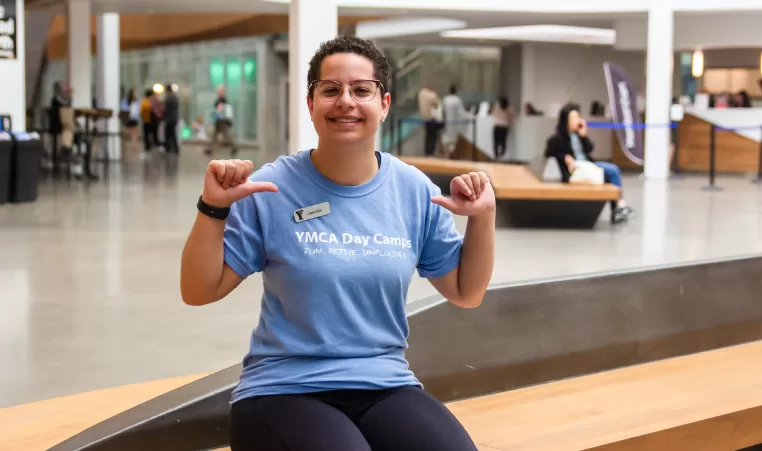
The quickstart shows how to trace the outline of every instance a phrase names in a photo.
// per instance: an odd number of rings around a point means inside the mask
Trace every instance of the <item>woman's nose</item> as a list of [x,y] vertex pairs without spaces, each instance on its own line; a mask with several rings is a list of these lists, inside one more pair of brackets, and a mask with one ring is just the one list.
[[337,101],[337,106],[350,106],[354,104],[354,100],[350,93],[350,88],[346,86],[341,88],[341,92]]

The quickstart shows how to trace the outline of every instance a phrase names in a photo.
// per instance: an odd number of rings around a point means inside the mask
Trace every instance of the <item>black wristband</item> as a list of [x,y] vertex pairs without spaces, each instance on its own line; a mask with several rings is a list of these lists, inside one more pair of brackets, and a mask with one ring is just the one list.
[[200,195],[197,205],[197,209],[203,214],[215,219],[221,220],[225,220],[229,214],[230,210],[230,207],[215,207],[208,204],[203,201]]

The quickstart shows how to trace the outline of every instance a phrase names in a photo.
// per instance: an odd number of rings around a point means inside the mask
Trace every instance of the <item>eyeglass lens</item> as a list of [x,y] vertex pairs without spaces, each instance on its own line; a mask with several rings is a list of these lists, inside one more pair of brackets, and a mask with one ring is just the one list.
[[[377,84],[372,81],[366,81],[360,80],[352,83],[348,86],[350,94],[356,101],[366,102],[371,100],[375,97],[377,89]],[[315,92],[322,100],[334,100],[341,96],[344,87],[338,82],[327,80],[316,82],[315,88]]]

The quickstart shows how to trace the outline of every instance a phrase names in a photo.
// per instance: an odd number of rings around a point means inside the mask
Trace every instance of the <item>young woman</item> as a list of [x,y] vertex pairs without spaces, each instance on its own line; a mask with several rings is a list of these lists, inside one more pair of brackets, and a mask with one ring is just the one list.
[[[619,167],[612,163],[595,161],[591,155],[594,145],[587,135],[587,122],[580,116],[579,106],[575,104],[566,104],[559,113],[557,126],[555,134],[549,138],[546,145],[545,156],[555,158],[561,171],[563,181],[568,183],[577,161],[589,161],[602,168],[604,172],[604,179],[606,183],[611,183],[621,188],[622,186],[621,172]],[[634,213],[623,198],[618,201],[611,201],[611,222],[620,224],[630,218]]]
[[502,158],[505,154],[507,150],[509,132],[515,118],[516,114],[510,106],[509,99],[505,96],[501,96],[493,107],[492,115],[495,117],[495,123],[493,131],[494,149],[496,159]]
[[[307,104],[319,138],[317,148],[277,159],[251,175],[253,163],[239,160],[213,161],[208,165],[197,217],[182,256],[181,291],[187,305],[205,305],[222,299],[254,272],[263,272],[264,288],[259,324],[253,332],[240,381],[233,393],[231,413],[231,446],[233,450],[292,451],[335,451],[476,450],[466,431],[441,403],[426,393],[408,366],[405,355],[408,326],[405,314],[406,293],[414,271],[427,278],[446,300],[466,309],[479,306],[490,280],[494,259],[495,196],[487,176],[483,172],[460,175],[451,181],[452,197],[447,198],[418,170],[374,149],[375,134],[389,112],[390,96],[386,91],[390,68],[383,55],[368,41],[344,35],[323,44],[309,63]],[[453,214],[469,216],[464,238],[453,226]]]

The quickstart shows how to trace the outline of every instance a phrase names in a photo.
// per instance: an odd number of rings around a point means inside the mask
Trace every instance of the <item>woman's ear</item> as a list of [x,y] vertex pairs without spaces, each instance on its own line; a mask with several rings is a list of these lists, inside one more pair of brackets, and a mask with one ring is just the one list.
[[391,103],[391,96],[387,91],[382,98],[382,104],[383,116],[385,117],[388,113]]
[[313,113],[313,107],[314,107],[312,98],[311,98],[309,94],[308,94],[306,98],[308,109],[311,117]]

